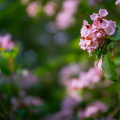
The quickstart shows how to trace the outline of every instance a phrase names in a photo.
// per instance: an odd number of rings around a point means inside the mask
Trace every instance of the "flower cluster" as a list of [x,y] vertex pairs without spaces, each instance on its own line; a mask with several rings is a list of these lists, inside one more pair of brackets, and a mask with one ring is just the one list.
[[90,53],[95,50],[106,40],[108,35],[113,35],[115,33],[116,27],[116,23],[114,21],[110,20],[103,19],[103,17],[107,16],[108,14],[107,10],[105,9],[100,9],[98,14],[94,13],[91,16],[90,14],[90,19],[93,20],[93,24],[92,25],[88,24],[88,21],[84,20],[83,24],[84,24],[82,28],[80,34],[81,32],[81,36],[79,45],[81,48],[81,49],[89,51],[87,52]]
[[92,69],[91,67],[87,72],[81,72],[79,76],[79,78],[75,79],[75,78],[70,81],[72,82],[69,82],[68,87],[69,91],[74,90],[86,88],[88,87],[89,88],[93,88],[93,83],[96,83],[100,81],[102,77],[103,74],[101,66],[102,63],[101,58],[98,64],[95,63],[95,65]]

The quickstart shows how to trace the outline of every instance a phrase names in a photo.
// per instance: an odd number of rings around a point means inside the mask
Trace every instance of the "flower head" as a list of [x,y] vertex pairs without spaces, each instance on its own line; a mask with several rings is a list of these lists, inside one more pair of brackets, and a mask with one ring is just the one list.
[[11,40],[11,35],[9,34],[5,34],[4,36],[0,36],[0,48],[7,49],[13,49],[14,45],[14,44]]
[[118,0],[114,3],[117,5],[120,5],[120,0]]
[[95,50],[104,42],[105,42],[105,38],[106,40],[108,35],[113,35],[115,33],[116,27],[116,23],[114,21],[110,20],[103,19],[103,17],[107,16],[108,14],[107,10],[105,9],[100,9],[98,14],[94,13],[91,16],[90,14],[90,18],[93,22],[93,24],[92,25],[88,24],[89,23],[85,20],[84,19],[83,26],[80,32],[81,34],[81,36],[79,45],[81,48],[81,49],[89,51],[87,52],[90,53]]

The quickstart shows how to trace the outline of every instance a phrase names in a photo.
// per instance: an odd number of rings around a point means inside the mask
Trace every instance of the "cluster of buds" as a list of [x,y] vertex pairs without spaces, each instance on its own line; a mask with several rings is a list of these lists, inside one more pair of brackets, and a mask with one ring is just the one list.
[[110,20],[103,19],[103,17],[107,16],[108,14],[107,10],[105,9],[100,9],[98,14],[94,13],[91,16],[90,14],[90,19],[93,20],[93,24],[92,25],[88,24],[88,21],[84,20],[83,24],[84,24],[80,32],[81,34],[80,42],[79,45],[81,48],[81,49],[89,51],[87,52],[90,53],[95,50],[107,39],[108,35],[113,35],[115,33],[116,27],[116,23],[114,21]]

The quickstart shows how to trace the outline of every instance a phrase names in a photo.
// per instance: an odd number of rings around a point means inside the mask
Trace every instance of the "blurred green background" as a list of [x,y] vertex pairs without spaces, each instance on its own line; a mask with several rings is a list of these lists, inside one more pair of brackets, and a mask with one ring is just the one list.
[[[14,61],[14,70],[11,75],[7,76],[1,73],[0,78],[0,92],[1,96],[0,109],[0,120],[85,120],[120,120],[120,89],[119,91],[120,85],[116,84],[104,79],[104,77],[101,78],[102,80],[96,84],[94,88],[88,88],[82,89],[78,91],[82,98],[71,116],[67,115],[62,118],[52,118],[50,117],[46,118],[47,116],[52,115],[61,110],[61,106],[60,108],[61,101],[70,96],[66,91],[66,86],[61,83],[62,76],[61,71],[63,68],[67,67],[66,71],[69,71],[69,69],[73,69],[73,74],[72,78],[78,78],[79,73],[75,73],[75,69],[67,66],[75,65],[81,69],[76,72],[85,71],[89,71],[90,68],[94,66],[95,56],[90,57],[86,51],[81,50],[79,46],[78,46],[80,34],[80,30],[82,26],[84,19],[92,23],[89,17],[92,13],[97,13],[99,9],[106,9],[110,13],[106,18],[110,20],[116,21],[117,24],[120,24],[120,7],[115,5],[115,0],[0,0],[0,35],[2,36],[8,33],[11,34],[13,41],[18,49],[18,54]],[[88,104],[98,100],[103,102],[108,105],[108,110],[104,113],[97,114],[93,116],[86,118],[79,118],[77,114],[78,114],[79,109],[85,109]],[[22,101],[25,96],[33,96],[42,100],[41,104],[35,105],[37,104],[30,105]],[[118,66],[118,70],[120,65],[119,58],[119,53],[115,60]],[[33,98],[28,97],[28,101]],[[17,105],[16,109],[14,109],[14,105]],[[27,79],[27,82],[22,82]],[[72,100],[70,104],[73,104]],[[9,62],[8,66],[11,64]]]

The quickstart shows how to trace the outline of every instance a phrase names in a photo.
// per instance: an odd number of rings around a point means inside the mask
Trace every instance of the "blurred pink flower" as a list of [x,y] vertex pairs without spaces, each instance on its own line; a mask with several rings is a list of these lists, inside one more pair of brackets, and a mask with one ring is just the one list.
[[19,103],[18,98],[17,100],[14,96],[11,100],[12,108],[13,111],[16,111],[19,107]]
[[73,110],[78,104],[78,100],[77,102],[74,98],[71,97],[63,99],[63,101],[61,103],[61,110]]
[[120,0],[118,0],[114,3],[117,5],[120,5]]
[[102,69],[101,68],[93,67],[94,68],[90,68],[88,72],[81,72],[79,78],[78,79],[74,79],[69,82],[68,87],[69,90],[82,89],[87,87],[90,88],[94,85],[92,84],[95,83],[101,80],[102,74],[103,76]]
[[22,88],[29,88],[33,86],[37,81],[37,77],[31,74],[29,71],[25,70],[23,72],[23,79],[20,83],[19,86]]
[[63,3],[62,9],[58,14],[56,18],[56,25],[58,29],[65,29],[69,27],[72,22],[73,18],[73,16],[75,13],[77,9],[78,1],[79,0],[65,0]]
[[31,105],[38,106],[42,104],[42,101],[37,97],[30,96],[26,96],[25,98],[24,96],[23,103],[28,106]]
[[14,81],[18,86],[19,87],[23,89],[27,89],[30,88],[36,84],[38,80],[36,76],[31,73],[31,72],[27,70],[23,70],[22,73],[21,75],[20,73],[20,75],[16,73],[15,75],[14,73],[13,79]]
[[23,91],[19,93],[19,97],[17,98],[13,97],[11,100],[12,108],[13,111],[17,111],[15,110],[19,109],[19,107],[31,106],[31,105],[35,106],[39,106],[43,104],[42,100],[40,98],[32,96],[26,96],[24,92]]
[[66,85],[71,81],[69,80],[76,76],[78,76],[81,70],[81,68],[79,64],[75,63],[71,63],[70,65],[66,66],[61,69],[59,74],[60,78],[60,82],[64,85]]
[[63,101],[61,103],[61,107],[60,111],[52,115],[48,116],[45,120],[72,120],[73,113],[74,109],[78,104],[78,103],[79,102],[74,99],[70,97],[68,98],[63,99]]
[[34,1],[36,2],[31,2],[26,9],[26,11],[30,17],[35,17],[36,16],[38,12],[39,6],[38,2]]
[[14,45],[14,43],[10,40],[12,39],[10,34],[5,34],[4,36],[0,36],[0,48],[11,49],[13,49]]
[[55,2],[51,1],[49,3],[48,1],[44,8],[45,13],[49,16],[50,16],[54,15],[57,7],[57,4]]
[[99,113],[99,112],[103,112],[103,113],[107,111],[108,107],[107,109],[107,106],[99,101],[97,101],[88,106],[87,107],[84,111],[80,111],[78,114],[78,118],[80,119],[87,118],[91,117]]

